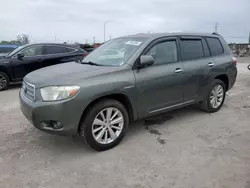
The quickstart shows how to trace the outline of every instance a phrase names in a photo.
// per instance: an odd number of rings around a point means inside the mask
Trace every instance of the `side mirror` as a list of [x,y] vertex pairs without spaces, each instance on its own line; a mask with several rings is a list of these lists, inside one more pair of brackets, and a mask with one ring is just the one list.
[[21,59],[19,60],[23,59],[24,55],[25,54],[19,53],[17,55],[17,59]]
[[147,67],[153,64],[155,63],[153,62],[155,62],[153,57],[150,55],[144,55],[140,56],[140,67]]

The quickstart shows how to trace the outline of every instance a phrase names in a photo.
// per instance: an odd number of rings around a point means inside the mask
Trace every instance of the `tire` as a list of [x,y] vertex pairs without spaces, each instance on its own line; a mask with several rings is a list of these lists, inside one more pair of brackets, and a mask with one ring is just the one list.
[[10,83],[8,75],[5,73],[0,71],[0,91],[2,91],[8,89],[9,85],[9,81]]
[[[226,92],[226,87],[224,82],[220,80],[216,79],[212,82],[212,85],[209,93],[205,100],[201,102],[201,109],[209,113],[213,113],[219,111],[220,109],[223,105],[225,100]],[[212,103],[210,99],[211,98],[212,100],[212,95],[213,95],[212,93],[214,88],[218,86],[218,88],[220,85],[223,90],[221,93],[222,93],[222,96],[220,104],[218,106],[214,106],[210,103]],[[218,99],[219,101],[219,96]],[[215,100],[217,101],[216,98]]]
[[249,65],[247,67],[250,71],[250,65]]
[[[105,99],[96,103],[92,106],[90,108],[84,116],[81,121],[79,127],[79,135],[84,139],[85,143],[95,150],[100,151],[102,151],[110,149],[114,147],[120,143],[125,135],[126,132],[128,127],[129,122],[129,118],[128,113],[125,107],[118,101],[111,99]],[[107,117],[108,111],[108,110],[112,109],[112,113],[110,113],[110,117],[116,113],[116,110],[119,111],[117,116],[115,116],[115,120],[122,117],[123,119],[123,123],[115,124],[110,126],[106,124],[101,126],[98,121],[98,124],[94,124],[94,120],[98,119],[99,120],[103,119],[102,117]],[[112,133],[113,130],[113,133],[118,134],[115,139],[111,142],[112,138],[110,132]],[[97,138],[100,133],[106,129],[106,132],[103,133],[103,136],[100,136],[100,138],[99,142]],[[122,127],[118,128],[121,130],[113,129],[113,127],[111,132],[110,128],[115,125],[115,127],[123,126]],[[94,130],[100,129],[101,130],[94,134]],[[104,116],[100,116],[102,111]],[[102,120],[102,125],[103,123],[106,120]],[[105,127],[106,125],[106,128],[102,128],[100,127]]]

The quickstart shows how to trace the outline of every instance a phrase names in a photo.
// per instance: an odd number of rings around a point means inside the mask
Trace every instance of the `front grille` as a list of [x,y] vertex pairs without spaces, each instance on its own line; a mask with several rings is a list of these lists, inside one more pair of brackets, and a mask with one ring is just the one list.
[[23,89],[24,94],[29,100],[34,101],[35,99],[35,86],[27,82],[23,81],[22,87]]

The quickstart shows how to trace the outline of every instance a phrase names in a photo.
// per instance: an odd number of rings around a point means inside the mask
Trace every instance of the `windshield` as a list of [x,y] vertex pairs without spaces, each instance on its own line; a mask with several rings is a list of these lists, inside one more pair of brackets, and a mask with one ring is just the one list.
[[83,62],[92,62],[100,65],[107,66],[121,66],[125,63],[127,62],[127,61],[143,43],[146,39],[147,38],[119,38],[117,39],[113,39],[102,45],[96,49],[91,53],[83,59]]
[[15,54],[22,49],[28,45],[22,45],[24,46],[20,46],[11,52],[7,55],[9,57]]

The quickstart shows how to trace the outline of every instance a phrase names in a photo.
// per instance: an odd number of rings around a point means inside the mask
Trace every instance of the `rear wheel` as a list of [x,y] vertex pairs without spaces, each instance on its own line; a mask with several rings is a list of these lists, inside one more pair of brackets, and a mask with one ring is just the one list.
[[80,136],[84,138],[85,142],[92,148],[99,151],[107,150],[112,148],[119,144],[123,138],[126,132],[129,122],[128,113],[125,107],[119,102],[115,100],[111,99],[107,99],[100,101],[93,105],[86,114],[80,124],[79,131]]
[[8,88],[9,84],[9,79],[8,75],[3,72],[0,71],[0,91],[6,90]]
[[205,100],[201,102],[201,108],[207,112],[211,113],[216,112],[223,106],[225,98],[226,92],[224,81],[223,83],[222,81],[217,79],[213,81],[211,90],[210,90],[209,94]]
[[247,67],[250,71],[250,65],[249,65]]

